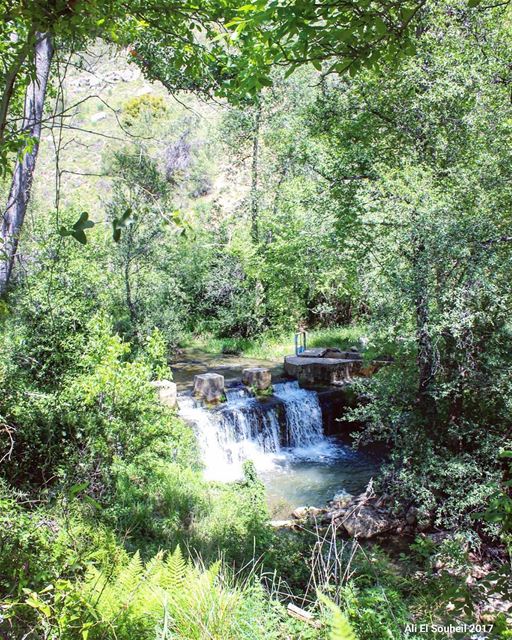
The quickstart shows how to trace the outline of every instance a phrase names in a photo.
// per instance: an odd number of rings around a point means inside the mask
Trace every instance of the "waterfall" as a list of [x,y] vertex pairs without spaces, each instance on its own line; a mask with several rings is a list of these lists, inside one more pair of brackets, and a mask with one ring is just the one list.
[[322,413],[316,392],[300,388],[297,381],[281,383],[275,384],[273,388],[274,395],[283,401],[285,409],[287,445],[291,447],[307,447],[320,442],[323,438],[323,432]]
[[322,414],[316,392],[303,389],[294,381],[275,384],[273,388],[273,396],[260,400],[246,387],[240,386],[226,389],[226,402],[211,410],[204,409],[192,396],[180,396],[178,400],[180,415],[195,428],[207,479],[227,481],[241,478],[244,460],[252,460],[260,471],[270,470],[277,460],[295,449],[305,449],[325,442],[322,427]]

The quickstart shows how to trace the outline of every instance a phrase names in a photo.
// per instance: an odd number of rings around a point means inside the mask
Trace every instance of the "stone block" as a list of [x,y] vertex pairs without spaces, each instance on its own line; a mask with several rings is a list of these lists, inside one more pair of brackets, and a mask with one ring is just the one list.
[[161,404],[170,408],[175,408],[177,401],[177,387],[175,383],[171,381],[167,380],[161,380],[152,382],[152,386],[157,390],[158,399]]
[[243,369],[242,376],[242,383],[257,390],[267,390],[271,385],[271,373],[269,369],[261,367],[255,367]]
[[194,395],[199,398],[211,403],[220,401],[224,393],[224,376],[216,373],[207,373],[203,374],[197,375],[194,378]]

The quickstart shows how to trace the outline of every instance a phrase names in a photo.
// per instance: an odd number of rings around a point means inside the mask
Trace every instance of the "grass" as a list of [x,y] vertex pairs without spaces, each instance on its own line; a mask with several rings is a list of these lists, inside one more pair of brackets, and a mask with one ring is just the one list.
[[[244,338],[221,338],[210,335],[202,334],[198,336],[191,336],[181,345],[186,348],[192,348],[213,354],[225,353],[266,360],[280,360],[286,355],[294,353],[294,332],[284,332],[282,333],[266,333],[252,339]],[[368,335],[366,325],[354,325],[316,329],[308,332],[307,348],[322,347],[337,347],[343,349],[348,349],[352,346],[357,346],[370,359],[376,356],[375,348],[370,340],[365,350],[361,347],[360,338]]]

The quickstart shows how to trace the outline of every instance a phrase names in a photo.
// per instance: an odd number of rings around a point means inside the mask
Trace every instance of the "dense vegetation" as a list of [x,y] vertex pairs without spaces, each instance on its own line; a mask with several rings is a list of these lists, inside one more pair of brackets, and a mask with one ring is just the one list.
[[[512,24],[509,4],[458,1],[327,3],[196,3],[145,2],[0,2],[2,208],[0,302],[0,634],[3,638],[86,639],[359,639],[448,637],[432,627],[464,621],[490,624],[483,637],[512,638],[506,613],[512,590],[510,564],[512,524],[511,249]],[[277,532],[271,527],[264,487],[249,462],[242,481],[226,484],[204,481],[194,433],[174,412],[158,403],[152,381],[171,378],[170,363],[184,346],[277,359],[289,350],[296,328],[307,327],[317,345],[363,345],[366,361],[384,353],[396,362],[356,385],[362,401],[348,418],[362,423],[353,446],[385,443],[389,454],[375,485],[399,517],[414,512],[414,530],[404,543],[363,548],[328,531]],[[43,31],[52,42],[43,122],[19,125],[38,66],[33,57]],[[318,626],[288,617],[285,607],[289,600],[313,612]]]

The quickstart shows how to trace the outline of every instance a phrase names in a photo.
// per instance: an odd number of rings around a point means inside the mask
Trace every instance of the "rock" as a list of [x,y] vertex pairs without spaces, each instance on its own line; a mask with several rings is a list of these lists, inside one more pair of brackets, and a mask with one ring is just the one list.
[[361,539],[368,539],[390,530],[396,526],[396,522],[386,513],[377,509],[370,505],[359,505],[351,509],[349,509],[343,521],[344,526],[350,536]]
[[155,381],[151,383],[153,387],[157,390],[159,402],[165,406],[172,408],[176,406],[177,398],[177,386],[174,382],[167,380],[161,380],[159,381]]
[[292,517],[298,520],[311,519],[315,519],[327,513],[327,510],[325,509],[313,507],[299,507],[292,512]]
[[269,369],[261,367],[254,367],[243,369],[242,376],[242,383],[258,390],[267,390],[271,385],[271,373]]
[[197,375],[194,378],[194,392],[195,396],[210,403],[220,401],[224,393],[224,376],[216,373],[207,373],[203,374]]
[[380,508],[391,505],[392,501],[389,495],[385,494],[381,495],[383,496],[378,497],[374,504],[375,508]]
[[431,534],[426,534],[426,537],[430,540],[436,545],[440,544],[446,540],[453,538],[453,534],[447,531],[439,531],[441,532],[429,533]]
[[273,520],[269,522],[271,526],[272,527],[276,529],[290,529],[295,527],[297,523],[295,521],[289,520]]
[[349,360],[362,360],[362,355],[357,351],[348,350],[350,351],[342,351],[336,348],[327,349],[323,357],[327,358]]
[[342,523],[348,512],[347,508],[338,508],[340,509],[335,509],[330,512],[328,514],[330,518],[334,523],[338,525]]
[[335,509],[339,509],[344,507],[348,505],[351,501],[353,497],[351,494],[346,493],[342,493],[334,496],[333,501],[332,499],[332,504]]

